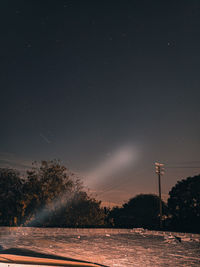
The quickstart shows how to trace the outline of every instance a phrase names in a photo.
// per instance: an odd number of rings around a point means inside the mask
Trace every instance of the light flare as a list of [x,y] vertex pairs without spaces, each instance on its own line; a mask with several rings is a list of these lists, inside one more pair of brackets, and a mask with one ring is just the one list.
[[122,171],[127,168],[136,161],[138,154],[135,149],[131,146],[124,146],[117,150],[108,158],[102,162],[95,168],[86,174],[87,185],[91,186],[96,184],[104,179]]

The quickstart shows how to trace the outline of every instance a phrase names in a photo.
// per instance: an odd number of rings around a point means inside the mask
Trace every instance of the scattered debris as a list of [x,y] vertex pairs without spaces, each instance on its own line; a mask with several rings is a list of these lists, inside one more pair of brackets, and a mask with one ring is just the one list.
[[164,236],[165,242],[168,243],[178,243],[179,242],[180,243],[181,242],[181,238],[174,235],[170,235],[172,234]]

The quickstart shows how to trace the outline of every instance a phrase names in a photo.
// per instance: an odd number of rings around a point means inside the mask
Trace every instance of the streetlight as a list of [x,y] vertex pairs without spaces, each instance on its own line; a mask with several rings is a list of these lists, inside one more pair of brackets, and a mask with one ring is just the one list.
[[160,206],[159,204],[160,208],[160,229],[162,229],[162,206],[161,191],[161,175],[165,174],[164,173],[164,167],[163,169],[164,164],[156,162],[155,161],[156,172],[158,175],[158,182],[159,194]]

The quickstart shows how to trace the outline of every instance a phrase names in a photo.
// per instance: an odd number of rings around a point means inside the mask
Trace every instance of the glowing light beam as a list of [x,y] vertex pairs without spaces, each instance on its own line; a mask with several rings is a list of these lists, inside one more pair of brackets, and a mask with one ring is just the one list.
[[126,146],[119,149],[114,153],[107,159],[105,160],[98,166],[86,174],[86,179],[89,186],[96,184],[106,178],[119,172],[120,172],[132,164],[136,159],[138,154],[135,149],[134,150],[132,146]]

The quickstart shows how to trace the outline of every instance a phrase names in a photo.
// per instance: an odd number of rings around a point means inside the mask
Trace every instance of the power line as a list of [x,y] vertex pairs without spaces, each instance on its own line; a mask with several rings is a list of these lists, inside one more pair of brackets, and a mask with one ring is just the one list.
[[[109,192],[110,191],[119,187],[123,184],[124,184],[125,181],[130,179],[130,177],[128,177],[122,181],[118,183],[113,186],[108,187],[102,190],[102,192],[98,193],[98,196],[101,196]],[[191,169],[200,169],[200,166],[171,166],[166,164],[164,165],[168,168],[166,169],[188,169],[186,168]],[[179,164],[194,163],[199,163],[200,161],[187,161],[183,162],[179,162]]]
[[168,161],[164,163],[166,164],[170,164],[168,165],[173,164],[189,164],[200,163],[200,160],[193,160],[189,161],[183,160],[185,161]]
[[102,195],[116,188],[117,188],[123,184],[124,184],[124,180],[128,180],[129,178],[125,179],[120,183],[114,185],[116,186],[107,187],[109,188],[106,189],[102,191],[104,192],[98,193],[98,196],[101,195]]
[[193,169],[197,168],[198,169],[199,168],[200,170],[200,166],[168,166],[166,165],[167,168],[192,168],[190,169],[195,168]]

